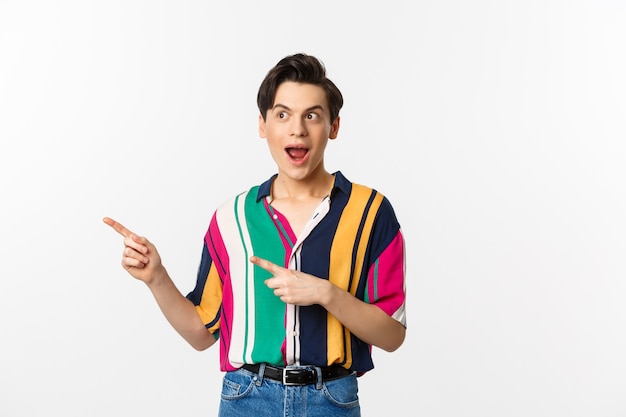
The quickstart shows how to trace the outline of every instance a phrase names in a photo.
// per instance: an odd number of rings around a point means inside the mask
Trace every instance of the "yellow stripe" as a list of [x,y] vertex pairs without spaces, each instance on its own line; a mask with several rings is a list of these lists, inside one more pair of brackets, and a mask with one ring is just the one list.
[[[362,217],[353,215],[356,213],[363,213],[373,190],[361,185],[353,184],[351,195],[338,225],[331,249],[330,258],[330,282],[354,295],[356,292],[370,233],[376,214],[383,198],[379,192],[375,197],[373,203],[367,215],[360,241],[355,241]],[[344,363],[348,366],[352,364],[351,346],[348,342],[346,353],[348,357],[344,357],[344,340],[349,341],[350,333],[336,318],[329,313],[327,326],[328,344],[328,352],[327,359],[329,365],[337,362]],[[352,262],[352,255],[355,244],[357,248],[355,269],[352,276],[352,285],[348,288],[350,283]]]
[[[195,307],[203,323],[207,324],[216,318],[221,304],[223,288],[215,265],[212,265],[210,269],[202,295],[200,304]],[[207,330],[213,332],[219,328],[219,321]]]
[[365,221],[361,236],[362,238],[358,243],[358,247],[354,272],[350,293],[355,295],[359,282],[358,280],[361,275],[362,269],[364,265],[364,258],[371,233],[371,232],[376,215],[383,200],[383,196],[379,193],[377,193],[373,200]]

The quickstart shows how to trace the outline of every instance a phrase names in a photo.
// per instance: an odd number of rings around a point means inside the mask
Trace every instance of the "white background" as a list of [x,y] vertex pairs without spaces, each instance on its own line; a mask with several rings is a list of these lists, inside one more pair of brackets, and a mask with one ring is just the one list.
[[360,380],[363,416],[489,417],[626,416],[626,191],[626,3],[620,0],[465,1],[451,0],[363,2],[317,1],[0,1],[0,416],[43,416],[216,415],[219,397],[218,349],[196,353],[167,324],[146,288],[120,268],[121,238],[100,221],[108,215],[155,242],[171,275],[184,294],[193,287],[204,233],[214,208],[228,197],[270,177],[274,165],[257,131],[256,91],[267,70],[286,54],[305,51],[321,58],[346,98],[339,138],[328,146],[327,168],[382,191],[393,203],[407,239],[408,332],[405,344],[393,354],[374,349],[375,369]]

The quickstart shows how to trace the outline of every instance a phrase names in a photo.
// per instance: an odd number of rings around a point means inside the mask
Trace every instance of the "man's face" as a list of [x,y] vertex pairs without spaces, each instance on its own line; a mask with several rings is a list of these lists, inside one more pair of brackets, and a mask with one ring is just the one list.
[[331,122],[326,95],[322,88],[311,84],[298,83],[289,81],[281,84],[277,89],[273,107],[268,110],[264,121],[259,115],[259,133],[262,138],[266,138],[273,158],[278,166],[279,172],[295,179],[303,179],[307,177],[318,169],[323,169],[323,158],[328,139],[336,139],[339,127],[339,118]]

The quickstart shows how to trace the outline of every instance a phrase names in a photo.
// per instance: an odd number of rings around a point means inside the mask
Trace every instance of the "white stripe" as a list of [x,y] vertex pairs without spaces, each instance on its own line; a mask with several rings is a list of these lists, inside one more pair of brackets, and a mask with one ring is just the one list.
[[404,303],[392,314],[392,318],[393,318],[402,324],[406,327],[406,318],[405,303]]
[[[217,209],[217,221],[229,258],[229,265],[233,299],[233,311],[231,335],[231,342],[228,361],[234,366],[239,366],[251,361],[251,351],[244,356],[244,346],[246,346],[246,329],[248,325],[248,348],[252,349],[254,338],[254,292],[252,287],[254,283],[252,275],[253,266],[248,259],[251,254],[245,251],[251,247],[250,239],[244,215],[244,204],[247,193],[241,193],[235,208],[235,197]],[[246,297],[246,285],[248,289],[248,306],[249,316],[246,318],[246,300],[237,297]],[[239,225],[242,229],[240,236],[236,213],[239,215],[239,221],[244,222]],[[240,244],[243,237],[244,245]]]

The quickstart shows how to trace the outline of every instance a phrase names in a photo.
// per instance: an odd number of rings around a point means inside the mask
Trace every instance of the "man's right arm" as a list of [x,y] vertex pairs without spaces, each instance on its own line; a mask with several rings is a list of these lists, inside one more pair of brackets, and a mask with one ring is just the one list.
[[138,236],[113,219],[106,217],[102,220],[124,237],[124,249],[121,264],[128,271],[130,275],[146,284],[152,293],[160,309],[172,327],[196,350],[204,350],[211,346],[216,340],[204,325],[191,301],[182,295],[173,282],[162,263],[160,256],[154,245],[144,237]]

